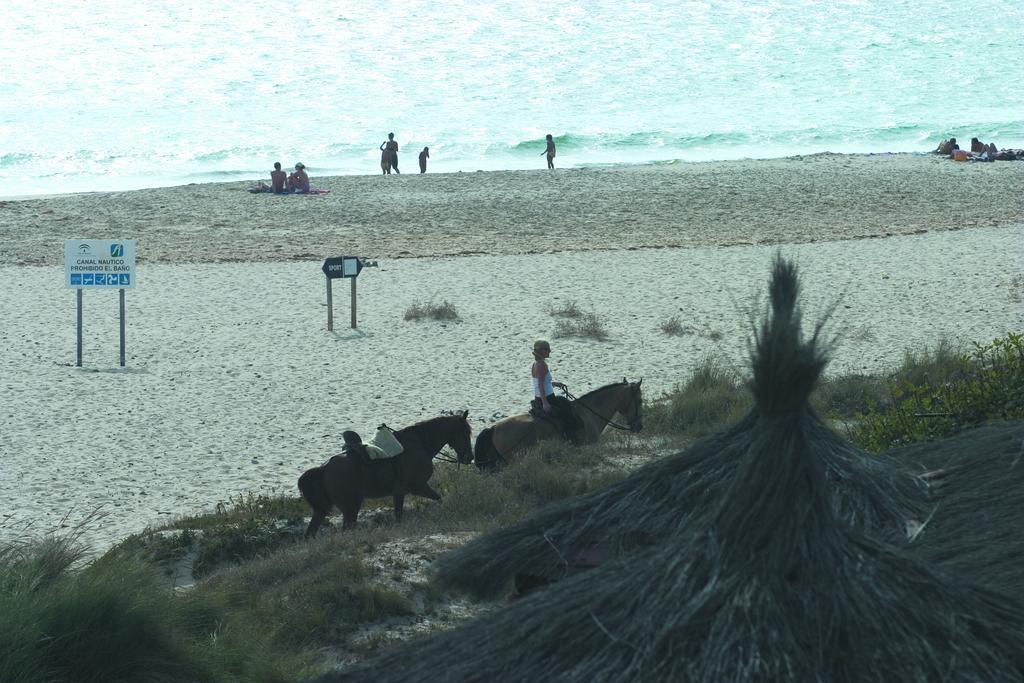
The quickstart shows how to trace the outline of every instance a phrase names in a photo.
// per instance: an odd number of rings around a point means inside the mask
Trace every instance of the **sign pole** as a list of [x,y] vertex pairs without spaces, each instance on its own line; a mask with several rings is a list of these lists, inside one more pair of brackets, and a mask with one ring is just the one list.
[[120,334],[120,366],[125,367],[126,330],[125,321],[125,291],[122,287],[119,291]]
[[327,280],[328,331],[333,331],[333,313],[332,280],[336,278],[348,278],[351,282],[351,328],[357,329],[357,284],[356,279],[361,270],[366,266],[377,267],[377,261],[366,261],[358,257],[330,257],[325,260],[321,268]]
[[83,291],[80,287],[77,291],[77,358],[76,367],[82,367],[82,350],[83,328]]
[[111,240],[69,239],[64,241],[65,261],[65,286],[77,290],[77,317],[76,366],[83,367],[83,289],[119,289],[119,360],[121,368],[126,366],[126,319],[125,290],[135,288],[135,240]]
[[356,306],[357,298],[356,294],[357,288],[357,278],[355,277],[350,278],[351,284],[351,328],[355,329],[357,326],[357,313]]
[[333,310],[332,287],[332,282],[331,278],[326,278],[327,296],[328,318],[327,327],[328,331],[333,331]]

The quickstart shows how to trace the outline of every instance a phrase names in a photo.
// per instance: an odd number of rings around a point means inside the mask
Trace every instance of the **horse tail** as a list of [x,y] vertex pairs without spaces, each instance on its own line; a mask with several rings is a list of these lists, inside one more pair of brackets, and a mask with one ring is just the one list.
[[493,427],[488,427],[481,431],[478,436],[474,446],[474,462],[478,467],[489,466],[494,464],[496,452],[493,445]]
[[324,467],[320,466],[308,470],[301,475],[298,480],[298,487],[303,497],[315,512],[325,514],[329,513],[333,504],[326,490]]

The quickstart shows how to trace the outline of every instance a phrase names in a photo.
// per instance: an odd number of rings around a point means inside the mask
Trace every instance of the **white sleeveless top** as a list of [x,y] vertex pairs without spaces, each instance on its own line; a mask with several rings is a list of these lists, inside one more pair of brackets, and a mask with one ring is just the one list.
[[554,393],[552,382],[552,377],[550,371],[545,374],[543,379],[532,376],[534,397],[539,398],[543,396],[548,396]]

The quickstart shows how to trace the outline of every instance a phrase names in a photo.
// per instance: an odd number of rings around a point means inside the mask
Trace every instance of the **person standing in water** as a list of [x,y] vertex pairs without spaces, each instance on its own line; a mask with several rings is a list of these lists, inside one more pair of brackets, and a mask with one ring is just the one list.
[[556,148],[551,134],[546,134],[546,150],[542,154],[542,156],[546,155],[548,169],[554,169],[554,165],[553,161],[556,154]]
[[429,148],[425,146],[419,155],[419,166],[421,174],[426,172],[427,164],[427,160],[429,157]]
[[392,168],[396,174],[400,174],[398,167],[398,144],[394,139],[394,132],[388,134],[388,140],[381,144],[380,149],[383,153],[382,160],[382,170],[384,167],[384,162],[387,161],[389,165],[385,172],[389,173]]

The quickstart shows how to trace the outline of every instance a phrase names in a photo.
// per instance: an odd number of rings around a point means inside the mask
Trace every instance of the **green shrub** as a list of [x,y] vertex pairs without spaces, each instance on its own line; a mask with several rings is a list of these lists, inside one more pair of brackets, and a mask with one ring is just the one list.
[[911,371],[892,382],[889,388],[891,397],[889,405],[871,403],[865,414],[857,414],[857,422],[849,428],[850,439],[867,450],[876,452],[916,441],[947,436],[964,427],[992,420],[1024,417],[1024,336],[1011,333],[986,345],[975,344],[973,352],[945,359],[925,372],[916,364],[911,364]]
[[304,530],[304,518],[310,514],[309,506],[299,497],[271,496],[250,492],[217,504],[215,513],[183,517],[158,530],[149,529],[129,537],[116,546],[110,553],[139,556],[149,562],[166,563],[182,558],[194,549],[196,553],[192,567],[193,575],[198,578],[208,575],[224,565],[242,562],[292,543],[299,538]]
[[[84,557],[73,536],[4,547],[0,555],[0,681],[120,681],[161,680],[169,681],[230,680],[202,635],[191,631],[187,612],[152,568],[125,556],[104,559],[76,569]],[[253,672],[252,680],[272,680]]]
[[543,442],[520,454],[507,466],[493,473],[480,473],[474,468],[439,468],[435,475],[435,488],[444,496],[440,510],[434,518],[434,523],[443,524],[443,528],[480,529],[520,519],[546,503],[570,497],[617,481],[626,475],[622,470],[605,462],[601,445],[577,448],[557,440]]
[[698,437],[715,431],[743,417],[752,408],[752,398],[749,391],[736,373],[724,368],[716,358],[709,356],[703,359],[686,382],[645,409],[645,432],[684,434],[691,437]]
[[871,405],[878,405],[887,400],[888,386],[884,377],[854,374],[823,378],[811,398],[812,405],[820,415],[835,418],[848,419],[859,413],[865,413]]

